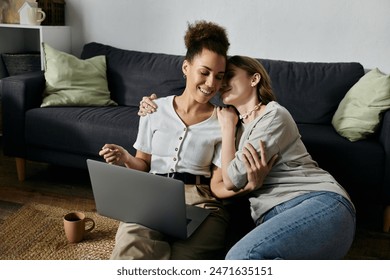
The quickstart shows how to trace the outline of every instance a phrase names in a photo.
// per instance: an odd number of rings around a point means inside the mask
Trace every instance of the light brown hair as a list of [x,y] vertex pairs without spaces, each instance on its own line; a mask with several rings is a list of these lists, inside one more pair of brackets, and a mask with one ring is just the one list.
[[261,77],[260,81],[257,85],[257,94],[259,99],[262,103],[266,105],[271,101],[276,101],[276,97],[273,93],[271,82],[271,80],[266,70],[262,64],[256,59],[245,56],[233,56],[228,59],[228,64],[232,64],[237,67],[247,72],[249,76],[259,73]]

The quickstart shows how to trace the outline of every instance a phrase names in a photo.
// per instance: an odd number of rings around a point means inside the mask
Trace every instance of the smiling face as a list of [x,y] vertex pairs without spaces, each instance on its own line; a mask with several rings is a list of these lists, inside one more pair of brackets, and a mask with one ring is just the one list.
[[232,105],[236,107],[236,108],[245,103],[249,100],[253,98],[254,94],[256,94],[253,88],[253,76],[249,75],[246,71],[230,63],[227,68],[226,73],[224,79],[224,85],[221,91],[221,97],[224,104],[228,105]]
[[225,72],[226,63],[226,59],[225,57],[207,49],[203,49],[201,53],[193,58],[191,62],[187,60],[184,61],[182,69],[187,81],[185,93],[186,92],[191,95],[193,99],[200,103],[206,103],[217,93],[221,86]]

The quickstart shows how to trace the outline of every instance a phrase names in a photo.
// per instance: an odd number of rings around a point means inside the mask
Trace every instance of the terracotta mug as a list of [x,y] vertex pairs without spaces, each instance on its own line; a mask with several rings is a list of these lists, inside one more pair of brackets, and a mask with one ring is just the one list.
[[[87,217],[86,218],[84,213],[78,212],[73,212],[66,214],[63,219],[65,234],[67,238],[70,243],[75,243],[79,242],[84,238],[84,234],[93,230],[95,226],[95,223],[93,219]],[[86,227],[87,222],[92,224],[87,228]]]

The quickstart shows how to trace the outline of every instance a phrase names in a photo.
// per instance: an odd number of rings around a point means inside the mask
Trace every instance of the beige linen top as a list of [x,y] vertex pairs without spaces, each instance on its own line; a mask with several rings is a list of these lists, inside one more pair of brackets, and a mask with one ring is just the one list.
[[242,136],[239,141],[235,159],[228,165],[228,174],[233,183],[236,187],[241,188],[245,186],[247,182],[246,168],[242,160],[242,150],[246,142],[250,142],[259,152],[259,140],[261,139],[265,143],[267,159],[271,159],[273,155],[278,154],[278,160],[266,178],[262,187],[250,195],[252,217],[256,222],[266,212],[277,205],[305,193],[316,191],[328,191],[337,193],[350,200],[349,195],[328,172],[320,168],[307,151],[301,139],[297,126],[289,112],[283,107],[276,102],[270,102],[266,107],[265,112],[254,120],[242,127],[241,131],[237,134]]

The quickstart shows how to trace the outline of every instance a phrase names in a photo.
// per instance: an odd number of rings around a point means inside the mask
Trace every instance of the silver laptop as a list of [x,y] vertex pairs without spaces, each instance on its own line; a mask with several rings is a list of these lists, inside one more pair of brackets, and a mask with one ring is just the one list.
[[89,159],[88,158],[87,163],[94,196],[96,205],[97,212],[102,215],[124,222],[137,223],[159,231],[165,234],[182,239],[189,237],[207,217],[210,212],[209,210],[185,204],[184,182],[177,180],[106,163]]

